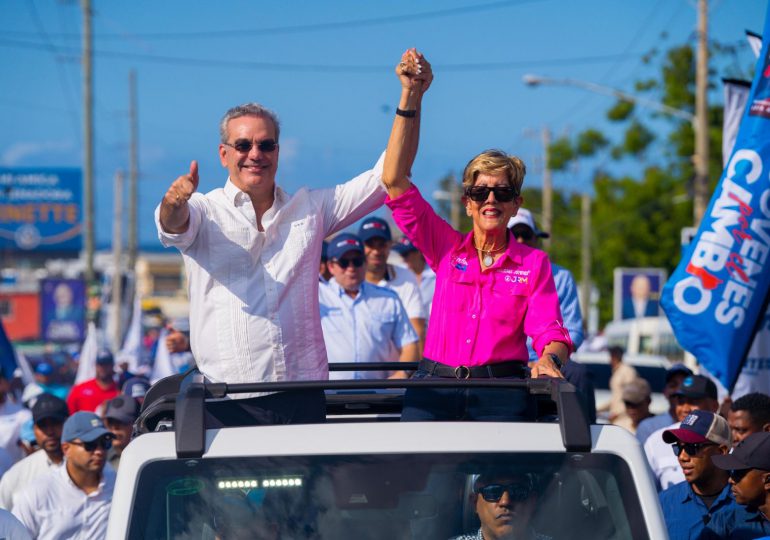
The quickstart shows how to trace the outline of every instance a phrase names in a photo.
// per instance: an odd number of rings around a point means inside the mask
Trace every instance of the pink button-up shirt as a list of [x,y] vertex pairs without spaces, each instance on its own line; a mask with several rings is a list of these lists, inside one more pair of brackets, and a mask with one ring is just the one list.
[[397,199],[386,198],[386,203],[393,212],[395,223],[423,254],[427,263],[436,273],[436,284],[424,352],[426,358],[451,366],[476,366],[511,360],[528,361],[526,336],[532,337],[535,350],[540,357],[545,346],[552,342],[561,342],[573,349],[569,335],[563,325],[549,259],[544,252],[510,240],[505,252],[486,272],[482,272],[472,233],[461,234],[440,218],[414,185]]

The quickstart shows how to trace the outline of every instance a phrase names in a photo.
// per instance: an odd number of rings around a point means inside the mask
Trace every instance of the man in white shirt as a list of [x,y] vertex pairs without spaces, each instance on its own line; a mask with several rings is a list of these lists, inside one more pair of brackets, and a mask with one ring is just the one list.
[[[319,287],[321,321],[330,363],[339,362],[377,362],[418,361],[419,356],[417,336],[409,321],[403,305],[395,291],[365,282],[366,263],[361,240],[352,234],[341,234],[331,240],[328,250],[330,271],[333,277],[329,282]],[[330,379],[361,379],[386,378],[392,374],[385,371],[362,371],[353,372],[330,372]],[[405,377],[407,373],[400,371],[393,376]]]
[[6,451],[10,458],[15,462],[25,457],[24,453],[19,443],[19,439],[22,427],[31,417],[31,411],[10,400],[10,382],[5,373],[0,370],[0,448]]
[[412,273],[396,267],[387,263],[393,243],[390,227],[383,219],[376,217],[369,217],[362,222],[359,228],[358,235],[364,244],[367,267],[366,274],[366,282],[388,288],[397,293],[406,310],[410,321],[420,339],[421,349],[424,344],[427,314],[416,278]]
[[[156,211],[156,223],[162,244],[177,247],[182,252],[188,278],[190,303],[191,348],[200,371],[211,381],[234,383],[297,380],[322,380],[328,378],[328,364],[319,316],[317,271],[323,238],[357,221],[383,204],[386,195],[381,185],[382,158],[375,167],[348,182],[329,189],[311,190],[304,188],[291,196],[275,184],[279,153],[279,123],[275,114],[258,104],[250,103],[230,109],[221,120],[219,158],[230,174],[225,186],[204,195],[196,192],[199,180],[197,162],[192,161],[189,173],[175,179]],[[325,400],[322,391],[272,395],[236,400],[244,415],[234,413],[233,405],[209,407],[207,420],[226,425],[243,421],[253,412],[266,409],[276,414],[276,421],[301,423],[323,421]],[[415,78],[424,78],[430,74],[428,65]]]
[[650,435],[644,445],[644,450],[660,492],[675,484],[686,481],[676,455],[672,452],[670,444],[666,443],[663,436],[665,431],[679,428],[682,420],[694,410],[703,410],[716,413],[719,405],[717,395],[717,389],[713,381],[706,377],[698,375],[693,375],[685,378],[679,391],[675,396],[677,404],[675,410],[677,421],[670,425],[659,429]]
[[92,412],[79,411],[72,415],[64,423],[62,437],[62,448],[65,458],[65,465],[50,471],[37,479],[25,490],[15,496],[13,513],[30,531],[37,540],[57,540],[63,538],[105,538],[115,479],[115,471],[110,467],[105,468],[107,453],[111,445],[112,435],[104,426],[100,418]]
[[61,444],[61,440],[63,425],[69,414],[66,401],[45,392],[38,397],[32,409],[34,435],[38,445],[38,450],[17,463],[3,475],[0,481],[0,507],[9,510],[13,509],[13,496],[28,486],[33,481],[52,469],[60,467],[63,462],[63,454]]

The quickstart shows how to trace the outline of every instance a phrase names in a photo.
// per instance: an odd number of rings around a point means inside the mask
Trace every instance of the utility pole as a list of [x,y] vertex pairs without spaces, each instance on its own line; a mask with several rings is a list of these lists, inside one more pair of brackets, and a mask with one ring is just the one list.
[[129,168],[128,216],[128,233],[127,237],[128,267],[129,272],[134,272],[137,258],[138,230],[137,226],[138,196],[138,128],[136,82],[136,72],[132,69],[129,73],[129,101],[130,145]]
[[92,51],[92,19],[91,0],[82,0],[83,26],[82,57],[83,77],[84,141],[83,167],[84,195],[85,263],[85,279],[87,284],[93,283],[94,277],[94,233],[93,174],[93,108]]
[[708,83],[708,4],[707,0],[698,0],[698,37],[696,71],[695,120],[694,128],[695,132],[695,173],[693,195],[694,193],[694,226],[698,227],[705,213],[709,198],[709,153],[707,89]]
[[582,311],[586,315],[583,319],[585,324],[588,320],[587,315],[590,306],[591,298],[591,276],[592,272],[591,265],[591,199],[589,193],[583,193],[581,201],[581,260],[582,276],[580,288],[580,300]]
[[[545,127],[542,130],[543,158],[543,176],[542,199],[542,230],[550,234],[552,233],[552,207],[553,195],[551,171],[549,163],[550,157],[551,134],[549,128]],[[551,238],[542,239],[545,251],[549,251],[551,246]]]
[[122,236],[124,176],[122,171],[118,170],[115,175],[114,184],[114,206],[113,229],[113,240],[112,245],[114,266],[112,280],[112,290],[111,313],[110,321],[112,328],[111,334],[114,351],[118,351],[122,344],[122,323],[121,319],[122,307],[122,263],[123,251],[122,247],[123,241]]

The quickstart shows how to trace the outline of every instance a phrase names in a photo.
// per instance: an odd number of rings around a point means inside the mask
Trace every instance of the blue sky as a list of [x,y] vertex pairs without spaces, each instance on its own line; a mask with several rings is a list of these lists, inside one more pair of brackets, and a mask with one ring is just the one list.
[[[539,129],[547,126],[554,134],[575,133],[587,127],[609,128],[604,115],[612,99],[569,87],[527,88],[521,81],[524,73],[585,80],[633,92],[633,81],[658,74],[660,59],[644,64],[643,54],[695,41],[696,10],[694,0],[541,0],[345,1],[211,2],[150,1],[112,2],[93,0],[95,123],[96,243],[106,244],[111,239],[113,174],[128,167],[128,72],[135,69],[138,83],[141,245],[157,245],[151,213],[169,185],[195,158],[200,162],[202,192],[221,186],[227,176],[217,160],[218,121],[227,107],[255,100],[276,111],[283,122],[278,182],[290,192],[304,185],[326,188],[371,166],[385,146],[400,88],[392,68],[407,47],[419,47],[434,66],[435,81],[424,101],[421,147],[414,169],[414,180],[428,193],[450,171],[458,175],[469,158],[485,148],[498,147],[522,157],[531,169],[524,185],[541,185]],[[4,70],[0,97],[0,166],[81,166],[82,160],[80,37],[82,13],[76,0],[0,0],[0,60]],[[712,66],[721,77],[750,67],[753,58],[744,40],[744,30],[763,31],[766,0],[711,0],[710,38],[742,46],[735,57]],[[554,177],[556,189],[584,190],[592,170],[587,167]],[[710,95],[713,102],[722,102],[719,88]]]

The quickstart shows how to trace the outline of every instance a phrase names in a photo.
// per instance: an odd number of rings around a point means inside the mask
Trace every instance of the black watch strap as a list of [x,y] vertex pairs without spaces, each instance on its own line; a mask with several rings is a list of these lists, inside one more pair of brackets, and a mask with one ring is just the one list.
[[559,357],[559,356],[553,353],[548,353],[548,355],[559,371],[561,371],[563,366],[563,363]]

